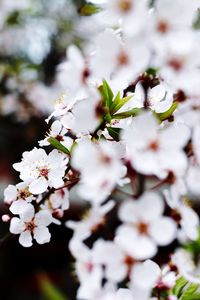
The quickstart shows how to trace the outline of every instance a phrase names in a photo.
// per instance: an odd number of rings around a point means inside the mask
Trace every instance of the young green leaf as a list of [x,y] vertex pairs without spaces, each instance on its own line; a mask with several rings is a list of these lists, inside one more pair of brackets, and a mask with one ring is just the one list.
[[197,292],[197,291],[199,287],[199,285],[194,283],[191,283],[186,289],[183,293],[180,299],[181,300],[193,300],[195,295],[200,294],[198,293]]
[[142,110],[139,108],[134,108],[134,109],[124,112],[116,114],[115,113],[112,117],[112,119],[125,119],[125,118],[137,116],[140,112]]
[[172,293],[178,297],[180,297],[182,292],[184,288],[188,283],[188,279],[187,281],[184,277],[179,277],[181,278],[177,279],[175,286],[173,288]]
[[111,113],[114,114],[124,106],[132,97],[133,96],[128,96],[121,99],[118,99],[118,97],[116,103],[114,103],[116,101],[114,101],[112,106],[111,110],[112,109]]
[[103,80],[103,86],[102,84],[99,88],[99,90],[103,98],[106,108],[110,111],[113,101],[112,101],[114,96],[112,91],[109,85],[106,81],[107,80]]
[[175,101],[170,108],[166,112],[162,113],[155,113],[156,116],[161,122],[168,119],[171,115],[172,117],[172,115],[176,109],[178,105],[177,101],[176,103]]
[[48,140],[49,143],[56,149],[68,155],[70,155],[70,151],[64,146],[56,139],[52,137],[51,136]]

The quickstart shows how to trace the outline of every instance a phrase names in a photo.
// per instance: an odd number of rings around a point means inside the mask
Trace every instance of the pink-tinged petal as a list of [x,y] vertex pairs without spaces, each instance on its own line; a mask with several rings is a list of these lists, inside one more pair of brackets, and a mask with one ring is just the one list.
[[16,200],[17,196],[17,190],[16,186],[12,185],[9,185],[4,191],[4,201],[9,204],[13,201]]
[[48,226],[51,222],[52,224],[52,216],[50,212],[46,210],[41,210],[43,211],[39,211],[35,216],[34,221],[35,225],[40,226]]
[[33,194],[37,195],[42,193],[46,191],[48,187],[48,183],[46,179],[43,177],[41,177],[31,183],[29,186],[29,191]]
[[158,280],[161,273],[161,271],[158,265],[154,262],[150,260],[148,260],[143,263],[135,265],[132,272],[131,277],[132,280],[134,285],[138,288],[142,290],[151,290],[155,285],[157,280]]
[[161,246],[165,246],[169,244],[176,238],[177,230],[176,223],[171,219],[167,217],[162,217],[152,222],[149,228],[149,233],[157,244]]
[[11,205],[10,208],[9,208],[13,215],[14,214],[22,214],[27,208],[28,203],[24,200],[16,200],[18,201],[14,201]]
[[11,219],[10,226],[10,232],[14,234],[18,234],[22,233],[25,229],[26,227],[24,222],[18,218],[16,217],[15,217]]
[[35,214],[35,210],[33,205],[29,203],[27,203],[26,207],[23,212],[23,213],[20,214],[20,218],[25,222],[30,222],[33,218]]
[[34,230],[34,237],[38,244],[42,244],[47,243],[50,241],[51,235],[47,227],[36,227]]
[[24,247],[31,247],[32,245],[32,237],[30,231],[27,230],[23,232],[20,234],[19,241],[19,243]]

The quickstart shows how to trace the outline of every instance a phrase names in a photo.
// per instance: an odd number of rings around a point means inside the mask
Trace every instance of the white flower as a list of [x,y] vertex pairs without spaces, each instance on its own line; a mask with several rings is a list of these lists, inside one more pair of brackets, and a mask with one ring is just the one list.
[[24,152],[22,161],[13,165],[14,169],[20,172],[20,178],[25,181],[29,182],[29,191],[32,193],[37,195],[46,191],[48,187],[52,187],[57,188],[61,187],[63,184],[63,179],[65,172],[67,162],[68,158],[67,158],[56,150],[53,150],[48,156],[43,149],[34,148],[31,152]]
[[81,242],[76,239],[72,239],[70,242],[69,246],[70,250],[75,258],[76,258],[76,263],[75,265],[76,273],[80,282],[80,287],[78,288],[77,295],[77,299],[86,300],[94,299],[95,295],[101,290],[101,283],[103,276],[103,271],[101,266],[94,263],[92,255],[92,250],[91,250],[85,245]]
[[160,178],[165,178],[170,170],[171,171],[178,175],[182,175],[185,173],[187,166],[187,158],[183,150],[183,149],[190,137],[190,131],[188,127],[182,124],[171,125],[168,127],[161,130],[159,127],[157,122],[151,113],[144,113],[139,116],[134,118],[129,126],[123,131],[122,138],[125,142],[127,147],[127,159],[130,159],[133,168],[145,175],[155,175]]
[[66,129],[70,129],[74,133],[78,135],[84,133],[89,133],[95,131],[99,124],[100,123],[101,117],[98,113],[98,106],[101,98],[99,92],[93,89],[91,89],[88,93],[87,97],[83,99],[78,101],[73,105],[72,109],[68,112],[61,118],[61,122]]
[[122,81],[125,89],[131,82],[135,80],[140,73],[145,71],[149,64],[150,54],[148,48],[144,42],[138,41],[134,44],[129,40],[124,43],[122,41],[115,31],[107,29],[97,37],[96,42],[96,48],[94,56],[91,61],[91,64],[94,75],[101,80],[105,79],[109,81],[110,79],[115,80]]
[[155,193],[151,192],[147,192],[137,200],[128,200],[127,202],[123,203],[119,211],[119,217],[121,221],[125,223],[120,226],[117,231],[115,239],[116,243],[120,245],[123,249],[133,257],[140,260],[149,258],[154,256],[157,252],[157,245],[161,246],[165,246],[171,243],[175,239],[176,235],[176,224],[172,219],[168,217],[162,216],[164,209],[164,203],[162,199]]
[[[167,111],[171,106],[173,102],[173,94],[162,84],[160,84],[148,90],[148,106],[153,110],[158,113],[161,113]],[[140,107],[138,108],[144,107],[145,99],[144,89],[142,87],[140,83],[138,83],[135,88],[135,92],[132,99],[131,100],[133,107]]]
[[195,265],[192,258],[192,254],[187,251],[183,249],[177,249],[170,259],[172,259],[172,263],[178,268],[179,274],[189,281],[198,284],[200,284],[200,280],[198,274],[195,274],[197,270],[195,270]]
[[93,205],[86,215],[84,216],[82,220],[77,222],[73,221],[68,221],[66,222],[66,226],[74,230],[74,234],[73,238],[83,240],[87,239],[91,234],[93,231],[97,230],[100,225],[104,224],[105,220],[105,216],[114,206],[114,201],[110,201],[105,204],[101,206],[97,205]]
[[[161,34],[165,34],[170,32],[171,31],[175,31],[189,28],[193,23],[195,19],[197,16],[197,6],[196,1],[179,0],[175,1],[171,0],[157,0],[155,3],[155,9],[153,14],[153,18],[155,22],[155,30],[156,30]],[[180,12],[180,8],[181,10],[181,15]],[[178,19],[177,15],[179,15]]]
[[20,234],[19,238],[19,242],[22,246],[27,247],[33,246],[32,245],[32,238],[33,238],[38,242],[36,243],[43,244],[49,242],[51,236],[47,227],[52,221],[52,217],[50,213],[47,211],[39,211],[39,212],[35,214],[34,207],[30,204],[29,204],[25,211],[21,214],[20,213],[20,218],[14,217],[11,219],[10,228],[10,232],[14,234]]
[[131,271],[133,266],[135,262],[133,258],[124,252],[118,245],[111,241],[105,241],[101,239],[100,239],[95,242],[95,243],[93,247],[93,259],[96,264],[104,265],[105,273],[104,275],[106,279],[111,281],[112,282],[117,283],[123,281]]
[[56,139],[57,140],[68,149],[70,149],[73,143],[73,139],[68,136],[66,136],[67,132],[68,131],[64,128],[62,126],[61,122],[58,120],[55,120],[51,126],[51,129],[47,137],[43,140],[39,142],[39,144],[42,148],[42,146],[48,146],[50,143],[48,141],[49,138],[52,137]]
[[106,6],[106,10],[107,18],[111,19],[111,20],[115,26],[116,25],[120,24],[123,29],[123,31],[127,34],[131,36],[136,36],[140,34],[144,29],[146,24],[145,21],[148,20],[148,1],[144,0],[136,1],[138,0],[110,0],[106,2],[107,8]]
[[174,187],[171,191],[171,193],[167,190],[163,191],[166,198],[168,205],[173,209],[175,214],[178,218],[178,222],[181,227],[182,232],[186,235],[186,237],[192,240],[196,240],[198,238],[199,232],[199,218],[197,213],[188,205],[182,200],[183,196],[180,194],[180,190],[179,190]]
[[69,202],[69,192],[66,187],[62,189],[56,190],[55,192],[50,195],[50,196],[41,207],[43,209],[49,210],[50,212],[53,216],[53,223],[59,225],[61,224],[60,220],[57,220],[63,217],[64,213],[69,207],[70,203]]
[[35,200],[35,196],[31,194],[29,190],[28,185],[26,182],[22,182],[14,186],[15,185],[10,185],[5,189],[4,194],[4,200],[6,203],[11,204],[9,210],[14,214],[19,214],[23,212],[26,208],[28,204],[29,203],[33,201],[31,200]]
[[79,192],[82,197],[95,203],[99,203],[106,199],[106,198],[124,174],[124,167],[121,162],[117,150],[113,147],[111,142],[101,141],[94,143],[87,139],[80,141],[74,150],[72,160],[72,164],[74,168],[81,172],[81,179],[79,187]]
[[138,288],[136,289],[151,291],[153,287],[155,287],[156,284],[159,278],[161,272],[159,266],[154,262],[150,260],[147,260],[143,263],[139,263],[135,265],[132,271],[131,276],[131,281],[133,285],[134,286]]
[[85,96],[86,91],[87,87],[87,81],[90,74],[89,75],[89,70],[86,64],[81,52],[75,45],[72,45],[68,48],[67,53],[67,59],[66,61],[61,63],[58,67],[58,72],[57,77],[58,81],[63,88],[70,91],[71,92],[80,96]]

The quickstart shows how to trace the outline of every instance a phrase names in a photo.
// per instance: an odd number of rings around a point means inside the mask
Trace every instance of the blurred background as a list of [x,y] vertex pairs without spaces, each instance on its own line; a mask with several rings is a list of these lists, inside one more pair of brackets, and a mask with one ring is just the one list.
[[[44,120],[52,112],[54,102],[62,93],[62,89],[57,82],[56,77],[57,66],[65,59],[67,46],[73,43],[81,48],[84,44],[87,36],[91,36],[92,32],[82,8],[85,4],[84,1],[56,0],[0,0],[0,201],[1,215],[7,212],[6,208],[3,203],[3,190],[9,184],[14,184],[18,182],[18,175],[12,168],[13,163],[21,160],[22,152],[29,150],[38,145],[37,142],[43,138],[47,130],[47,126]],[[41,246],[34,245],[31,249],[25,249],[17,243],[17,239],[9,240],[0,249],[0,282],[1,292],[0,299],[9,300],[37,300],[41,299],[56,300],[75,299],[76,280],[73,274],[73,263],[67,247],[71,233],[64,227],[51,225],[52,243]],[[77,218],[81,209],[78,205],[73,205],[66,218]],[[0,221],[0,235],[1,239],[8,231],[9,225]]]

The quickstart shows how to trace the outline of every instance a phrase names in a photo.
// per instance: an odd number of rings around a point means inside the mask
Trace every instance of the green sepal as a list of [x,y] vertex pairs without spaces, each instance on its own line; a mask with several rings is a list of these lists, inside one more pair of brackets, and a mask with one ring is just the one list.
[[108,132],[111,137],[116,141],[119,141],[120,140],[120,136],[121,128],[113,127],[107,127]]
[[85,16],[90,16],[94,14],[99,13],[101,10],[101,8],[96,5],[95,5],[91,3],[87,3],[83,5],[79,10],[80,15]]
[[49,143],[56,149],[68,155],[70,155],[70,151],[64,146],[56,139],[52,137],[49,137],[48,140]]

